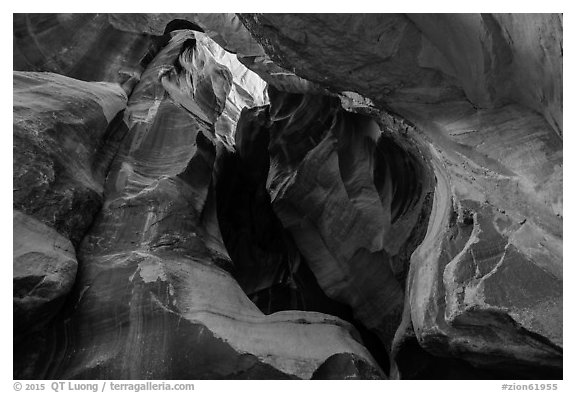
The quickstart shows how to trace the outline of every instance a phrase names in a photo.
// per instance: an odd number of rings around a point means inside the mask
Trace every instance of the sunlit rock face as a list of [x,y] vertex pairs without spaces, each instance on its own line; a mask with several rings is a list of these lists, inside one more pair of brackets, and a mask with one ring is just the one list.
[[557,15],[235,14],[18,14],[14,15],[14,106],[14,378],[167,379],[379,379],[558,378],[562,376],[562,17]]
[[271,60],[260,43],[252,37],[250,32],[244,25],[238,16],[234,14],[200,14],[186,13],[184,14],[108,14],[110,23],[120,30],[135,33],[146,33],[160,35],[167,29],[185,28],[202,31],[222,48],[231,54],[235,54],[239,61],[257,74],[265,81],[284,91],[299,92],[324,91],[320,86],[298,76],[288,69],[281,67]]
[[[246,107],[251,107],[264,105],[268,103],[268,97],[266,87],[266,83],[256,74],[241,64],[235,56],[225,50],[206,35],[197,35],[197,39],[201,42],[201,46],[205,52],[204,57],[214,59],[213,61],[226,67],[230,72],[232,76],[232,80],[230,91],[226,96],[226,101],[224,109],[215,124],[215,129],[217,134],[230,145],[234,145],[234,136],[236,129],[236,125],[240,117],[241,110]],[[201,59],[196,61],[204,61]]]

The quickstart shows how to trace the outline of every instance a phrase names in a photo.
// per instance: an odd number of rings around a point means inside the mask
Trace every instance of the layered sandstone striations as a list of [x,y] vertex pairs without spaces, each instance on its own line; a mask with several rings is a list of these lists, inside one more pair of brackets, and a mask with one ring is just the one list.
[[[217,138],[216,123],[226,110],[227,97],[232,91],[233,78],[228,68],[216,62],[202,36],[189,31],[174,33],[171,40],[149,65],[130,97],[122,124],[128,131],[108,173],[104,205],[78,251],[80,264],[75,290],[71,297],[65,320],[53,326],[54,338],[31,372],[35,377],[64,378],[164,379],[231,378],[309,378],[324,361],[334,354],[354,354],[354,361],[368,366],[375,378],[383,376],[352,325],[338,318],[324,314],[294,310],[265,315],[251,302],[232,276],[233,263],[222,243],[216,212],[213,167],[228,146]],[[48,369],[43,361],[48,358],[52,362]]]
[[273,378],[352,379],[391,378],[550,378],[562,376],[562,16],[533,14],[398,15],[394,14],[172,14],[14,15],[14,68],[14,90],[14,294],[16,338],[15,378]]
[[[357,320],[376,333],[384,344],[389,347],[402,314],[403,296],[403,280],[407,271],[407,258],[420,240],[417,225],[426,221],[432,189],[430,170],[416,151],[399,154],[402,150],[394,135],[382,132],[376,120],[364,115],[349,113],[343,110],[338,99],[324,96],[283,93],[270,89],[271,100],[270,109],[255,109],[244,114],[238,126],[237,145],[241,154],[264,156],[259,168],[269,167],[266,184],[274,210],[284,227],[289,230],[320,286],[328,296],[351,307]],[[253,140],[249,149],[246,145],[249,137]]]
[[21,71],[48,71],[87,81],[107,81],[123,84],[127,91],[131,90],[154,53],[157,42],[152,35],[119,30],[111,24],[106,14],[13,14],[14,69]]
[[242,19],[272,59],[299,75],[337,91],[350,90],[370,98],[378,109],[393,110],[395,119],[404,122],[402,129],[416,138],[417,144],[427,151],[437,180],[431,217],[424,240],[411,258],[404,328],[397,333],[397,352],[411,335],[429,354],[462,358],[477,366],[522,371],[534,368],[558,370],[562,359],[562,77],[562,18],[555,15],[286,15],[241,15]]

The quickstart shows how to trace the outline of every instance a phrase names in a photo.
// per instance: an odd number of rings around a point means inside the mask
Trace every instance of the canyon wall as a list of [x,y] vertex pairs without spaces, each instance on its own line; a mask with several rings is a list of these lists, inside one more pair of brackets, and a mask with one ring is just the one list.
[[562,378],[562,183],[562,15],[438,14],[140,14],[14,15],[14,274],[15,378],[193,379],[508,378]]

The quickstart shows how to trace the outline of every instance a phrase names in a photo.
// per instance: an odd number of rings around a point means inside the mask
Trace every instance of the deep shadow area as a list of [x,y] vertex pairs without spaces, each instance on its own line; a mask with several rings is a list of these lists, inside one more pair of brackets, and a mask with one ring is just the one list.
[[[238,124],[236,136],[236,151],[223,150],[217,160],[216,181],[217,211],[220,229],[225,245],[234,265],[233,275],[250,298],[265,314],[286,310],[314,311],[336,316],[353,324],[359,333],[364,344],[385,372],[390,368],[388,353],[385,346],[375,333],[371,331],[355,318],[351,307],[328,297],[318,283],[305,258],[300,253],[289,231],[285,229],[273,210],[266,184],[270,164],[269,151],[268,108],[264,107],[256,110],[244,111]],[[415,191],[414,187],[394,187],[399,190],[395,199],[399,199]],[[414,165],[409,157],[406,165]],[[403,183],[409,183],[412,177],[408,177]],[[404,204],[410,207],[413,199]]]
[[479,368],[462,359],[436,356],[425,351],[418,343],[416,338],[412,337],[404,342],[395,359],[397,365],[402,372],[401,379],[422,380],[521,380],[560,380],[564,377],[562,370],[544,367],[527,367],[520,365],[514,370],[509,367],[497,368]]
[[258,169],[249,164],[245,164],[238,153],[228,153],[220,160],[219,174],[216,187],[219,224],[223,239],[234,264],[234,276],[252,301],[266,314],[287,310],[314,311],[336,316],[353,324],[360,334],[363,343],[384,371],[389,370],[389,359],[385,348],[376,335],[367,329],[353,317],[353,311],[349,306],[329,298],[322,290],[304,258],[299,252],[289,232],[283,228],[273,211],[268,193],[265,188],[265,167]]

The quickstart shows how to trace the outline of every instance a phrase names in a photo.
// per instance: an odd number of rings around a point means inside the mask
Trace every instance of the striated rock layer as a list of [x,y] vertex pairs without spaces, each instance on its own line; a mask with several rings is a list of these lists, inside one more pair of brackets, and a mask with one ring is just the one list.
[[376,379],[383,376],[352,325],[336,317],[314,312],[286,311],[265,315],[251,302],[231,274],[234,265],[222,243],[217,222],[212,168],[225,146],[216,138],[215,123],[224,110],[233,80],[229,70],[215,62],[197,35],[183,30],[176,34],[149,66],[131,95],[121,127],[129,129],[107,177],[104,205],[78,251],[80,264],[75,291],[71,298],[66,319],[53,327],[55,338],[49,340],[49,350],[39,355],[38,366],[25,377],[106,379],[291,378],[309,378],[324,361],[334,354],[354,354],[354,364],[363,364]]
[[[429,169],[422,161],[421,155],[397,154],[401,149],[393,136],[382,132],[376,121],[364,115],[348,113],[341,109],[339,99],[321,96],[289,94],[270,90],[271,100],[270,110],[255,109],[244,113],[237,132],[241,139],[236,143],[241,154],[258,154],[257,148],[268,150],[269,164],[267,187],[274,210],[285,228],[289,230],[322,289],[330,297],[348,305],[353,309],[355,318],[362,322],[364,326],[376,332],[382,341],[389,347],[402,314],[403,296],[403,280],[407,267],[407,257],[419,242],[416,225],[426,221],[427,213],[425,204],[432,192]],[[250,150],[245,147],[247,138],[269,140],[267,145],[261,142]]]
[[107,379],[266,378],[359,379],[400,378],[559,378],[562,374],[562,184],[562,16],[553,14],[321,14],[14,14],[14,274],[15,378],[103,378]]
[[48,71],[87,81],[105,81],[123,84],[129,91],[149,60],[146,54],[154,55],[154,38],[147,34],[123,31],[114,27],[109,21],[106,14],[13,14],[14,69],[21,71]]
[[401,129],[412,136],[428,156],[436,177],[433,206],[425,238],[411,258],[403,325],[396,335],[395,354],[402,357],[402,346],[414,337],[424,350],[432,355],[465,359],[477,366],[534,376],[534,369],[561,370],[562,348],[562,87],[562,18],[555,15],[311,15],[240,15],[243,21],[274,61],[302,76],[337,91],[352,90],[371,99],[377,109],[392,110],[394,121],[402,121]]

